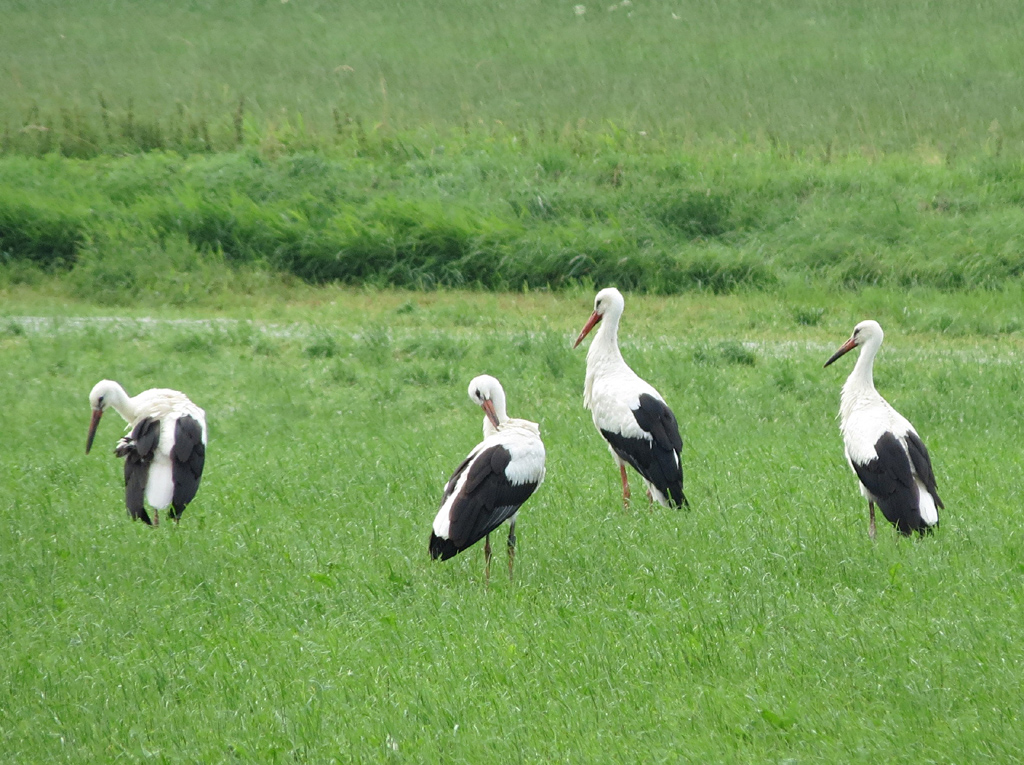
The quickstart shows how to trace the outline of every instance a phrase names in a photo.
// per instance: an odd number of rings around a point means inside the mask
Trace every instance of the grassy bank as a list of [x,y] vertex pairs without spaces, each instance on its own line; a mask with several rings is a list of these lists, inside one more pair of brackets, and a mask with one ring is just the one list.
[[733,0],[684,8],[659,0],[602,5],[525,0],[483,5],[462,0],[365,4],[313,0],[165,3],[87,0],[70,9],[63,3],[4,3],[0,43],[0,283],[58,280],[70,291],[109,302],[187,302],[229,284],[245,287],[282,275],[308,281],[424,288],[563,289],[574,284],[607,284],[653,293],[769,289],[804,280],[834,290],[876,285],[954,290],[1016,286],[1023,270],[1024,88],[1014,32],[1022,8],[1004,0],[976,8],[945,0],[921,7],[881,0],[858,4],[794,0],[752,4]]
[[91,159],[8,157],[0,159],[0,278],[7,283],[43,278],[39,271],[55,273],[83,295],[119,302],[150,294],[155,300],[189,302],[190,292],[268,269],[313,283],[334,282],[383,286],[561,289],[582,282],[656,293],[778,288],[779,284],[807,280],[834,290],[876,285],[946,289],[1000,288],[1018,283],[1024,268],[1024,167],[1019,159],[992,155],[956,159],[927,152],[881,158],[798,156],[758,149],[695,152],[626,135],[614,139],[586,133],[536,147],[507,134],[502,141],[461,138],[438,144],[411,133],[402,140],[351,142],[346,152],[277,154],[257,150],[185,157],[166,153]]

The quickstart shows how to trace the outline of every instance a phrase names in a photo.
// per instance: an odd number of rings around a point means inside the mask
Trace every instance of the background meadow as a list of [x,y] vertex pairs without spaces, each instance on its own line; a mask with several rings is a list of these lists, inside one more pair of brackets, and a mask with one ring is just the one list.
[[75,4],[5,0],[1,66],[8,78],[0,111],[10,143],[61,142],[65,134],[82,154],[119,143],[150,149],[164,147],[220,148],[259,138],[268,142],[315,141],[350,131],[489,130],[499,125],[539,138],[579,128],[669,134],[685,140],[772,141],[784,146],[893,151],[941,142],[946,149],[973,147],[989,141],[1019,149],[1024,131],[1024,77],[1017,35],[1024,11],[1010,0],[969,5],[951,0],[910,4],[876,0],[852,4],[823,0],[683,2],[676,0],[588,3],[536,0],[385,0],[372,4],[318,0],[195,0],[155,5],[138,0],[86,1]]
[[[0,508],[0,751],[11,761],[307,762],[378,761],[1008,762],[1023,759],[1022,705],[1021,355],[1024,350],[1024,131],[1020,4],[833,0],[552,2],[236,0],[183,2],[0,0]],[[548,450],[548,479],[521,514],[516,581],[505,578],[501,533],[492,584],[484,587],[482,549],[433,566],[425,547],[445,479],[480,436],[481,415],[464,393],[470,378],[485,371],[505,383],[511,414],[539,421]],[[618,475],[580,400],[586,351],[568,348],[591,310],[594,291],[612,283],[628,293],[622,336],[625,358],[662,391],[682,423],[689,512],[620,504]],[[946,511],[933,538],[867,540],[867,508],[844,461],[835,411],[851,358],[823,371],[821,364],[866,316],[888,332],[874,376],[881,392],[916,425],[931,450]],[[208,412],[211,450],[201,490],[179,526],[143,527],[125,518],[120,463],[110,455],[121,424],[109,413],[87,458],[88,390],[106,376],[134,392],[163,385],[184,390]]]

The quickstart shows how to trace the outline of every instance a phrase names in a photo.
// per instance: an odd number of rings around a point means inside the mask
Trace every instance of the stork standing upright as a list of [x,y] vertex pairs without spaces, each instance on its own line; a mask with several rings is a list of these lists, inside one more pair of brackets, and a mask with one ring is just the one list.
[[510,525],[508,540],[508,564],[510,578],[513,572],[516,540],[515,529],[518,510],[543,481],[545,473],[545,451],[536,422],[507,417],[505,393],[498,379],[482,374],[471,381],[468,391],[471,400],[482,407],[485,413],[483,425],[484,440],[473,449],[452,475],[445,487],[440,508],[435,518],[428,548],[433,559],[447,560],[485,537],[485,579],[489,580],[491,552],[489,534],[508,519]]
[[[129,516],[154,526],[159,524],[159,511],[171,506],[170,517],[177,522],[197,491],[204,467],[207,432],[205,413],[182,393],[171,389],[150,389],[130,398],[121,385],[111,380],[102,380],[93,387],[89,397],[93,413],[85,450],[89,454],[99,422],[106,408],[111,407],[127,421],[130,434],[121,438],[115,449],[115,455],[125,459],[125,501]],[[145,508],[144,499],[154,510],[152,521]]]
[[875,540],[876,532],[874,507],[878,505],[886,519],[905,535],[915,531],[923,533],[939,524],[938,509],[944,507],[937,492],[936,481],[927,449],[910,422],[897,412],[876,390],[873,381],[873,361],[883,341],[883,330],[875,320],[865,320],[856,325],[852,335],[825,363],[825,368],[854,348],[861,346],[860,356],[842,389],[840,410],[841,428],[848,462],[859,479],[862,494],[869,502],[869,537]]
[[624,504],[628,507],[630,493],[626,471],[626,463],[638,471],[648,487],[648,496],[667,506],[689,506],[683,491],[683,472],[681,464],[682,441],[675,416],[658,391],[637,375],[624,361],[618,346],[618,326],[624,307],[624,298],[616,288],[605,288],[596,295],[593,312],[572,347],[578,346],[596,324],[602,322],[588,350],[583,404],[591,411],[594,424],[605,439],[620,471]]

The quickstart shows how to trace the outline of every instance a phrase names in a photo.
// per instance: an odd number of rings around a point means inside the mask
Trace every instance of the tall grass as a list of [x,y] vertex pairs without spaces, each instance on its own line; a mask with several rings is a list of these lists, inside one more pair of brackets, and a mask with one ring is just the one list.
[[487,130],[497,123],[545,137],[576,129],[645,131],[694,141],[759,142],[824,150],[906,151],[923,144],[972,153],[985,144],[1018,154],[1024,131],[1019,105],[1024,99],[1016,32],[1024,21],[1020,4],[1008,0],[970,5],[948,0],[917,4],[872,0],[851,5],[838,0],[690,3],[650,0],[622,4],[535,0],[480,3],[469,0],[386,0],[373,4],[319,0],[150,3],[133,0],[27,3],[10,0],[1,6],[0,67],[5,73],[0,109],[0,132],[6,151],[61,152],[76,156],[127,149],[224,150],[242,143],[329,142],[338,135],[430,129]]

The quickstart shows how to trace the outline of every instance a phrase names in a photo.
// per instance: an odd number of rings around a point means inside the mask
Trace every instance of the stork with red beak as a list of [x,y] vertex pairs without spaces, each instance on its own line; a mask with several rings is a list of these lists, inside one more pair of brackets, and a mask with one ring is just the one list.
[[605,440],[620,471],[624,504],[628,507],[630,493],[625,465],[631,465],[642,477],[648,487],[648,496],[666,506],[689,506],[683,491],[683,472],[681,464],[682,441],[676,418],[658,391],[637,375],[625,362],[619,349],[617,337],[619,322],[624,309],[624,298],[616,288],[605,288],[596,295],[593,312],[574,343],[575,349],[599,322],[600,326],[588,350],[583,404],[591,411],[594,424]]
[[470,399],[484,409],[483,433],[485,439],[473,449],[452,475],[445,487],[440,508],[435,518],[429,543],[431,558],[449,559],[484,538],[485,542],[485,578],[489,579],[491,552],[489,534],[505,522],[509,521],[508,562],[510,578],[513,572],[516,542],[515,527],[519,509],[541,484],[545,474],[545,452],[538,425],[530,421],[508,417],[504,390],[498,380],[488,375],[481,375],[471,381],[468,391]]
[[869,537],[876,539],[875,504],[879,506],[885,518],[903,534],[929,531],[939,523],[938,509],[944,507],[937,491],[936,482],[928,451],[913,426],[878,393],[873,384],[873,361],[883,341],[883,330],[875,320],[865,320],[855,326],[852,336],[824,363],[826,367],[856,347],[861,348],[858,360],[842,389],[840,410],[841,428],[848,462],[859,479],[861,492],[869,503]]
[[[129,517],[154,526],[159,524],[159,511],[171,506],[170,517],[176,522],[196,494],[204,467],[207,436],[205,413],[182,393],[168,389],[150,389],[130,398],[121,385],[111,380],[102,380],[94,386],[89,396],[92,414],[85,453],[90,451],[102,414],[111,407],[127,421],[130,434],[121,438],[115,449],[115,455],[125,459],[125,500]],[[145,508],[145,501],[154,509],[152,521]]]

